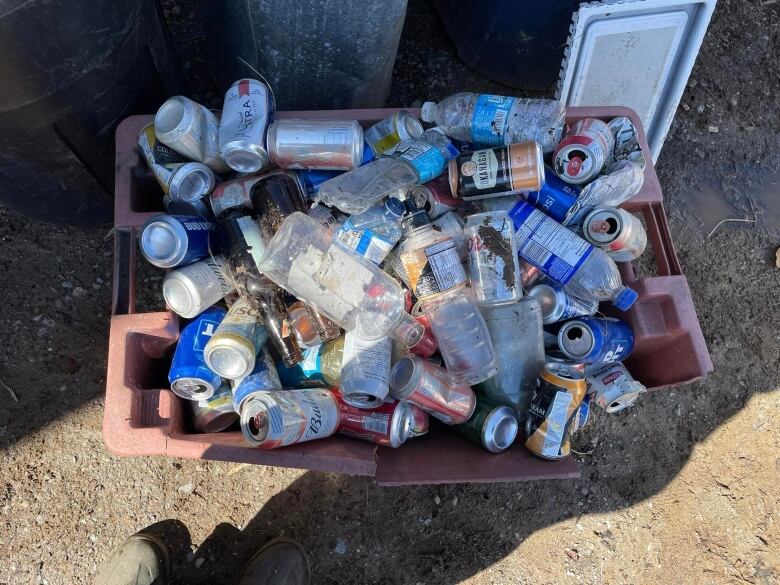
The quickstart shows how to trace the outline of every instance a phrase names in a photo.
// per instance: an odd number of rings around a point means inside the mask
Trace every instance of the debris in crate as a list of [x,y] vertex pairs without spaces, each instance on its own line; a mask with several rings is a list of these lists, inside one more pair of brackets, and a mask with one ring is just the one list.
[[191,403],[193,430],[210,434],[239,425],[248,444],[265,450],[339,434],[394,449],[428,432],[431,418],[492,454],[520,443],[541,458],[558,459],[570,453],[570,436],[588,421],[591,403],[612,414],[631,406],[645,389],[622,363],[633,350],[633,332],[626,321],[596,315],[604,302],[627,312],[638,296],[623,284],[615,262],[633,261],[643,253],[648,240],[641,222],[617,206],[641,188],[641,155],[631,121],[585,118],[567,130],[562,105],[556,101],[461,93],[423,107],[423,120],[437,125],[427,130],[416,116],[402,110],[364,130],[357,121],[283,120],[273,122],[273,94],[264,82],[243,78],[228,89],[221,118],[181,95],[167,100],[139,138],[139,148],[164,191],[167,213],[152,217],[140,231],[139,244],[146,260],[167,271],[161,288],[169,308],[185,320],[169,373],[172,392]]

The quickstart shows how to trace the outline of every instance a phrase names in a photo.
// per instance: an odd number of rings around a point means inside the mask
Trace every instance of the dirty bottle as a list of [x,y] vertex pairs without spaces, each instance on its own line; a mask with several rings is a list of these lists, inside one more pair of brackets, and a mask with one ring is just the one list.
[[519,300],[523,293],[520,281],[520,271],[513,223],[505,211],[474,214],[468,217],[465,232],[467,237],[469,273],[471,288],[480,306],[491,305],[512,304]]
[[352,216],[345,221],[336,233],[336,240],[376,264],[381,264],[387,255],[397,243],[403,233],[400,224],[402,216],[405,210],[402,202],[394,197],[389,197],[384,204],[375,205],[363,213]]

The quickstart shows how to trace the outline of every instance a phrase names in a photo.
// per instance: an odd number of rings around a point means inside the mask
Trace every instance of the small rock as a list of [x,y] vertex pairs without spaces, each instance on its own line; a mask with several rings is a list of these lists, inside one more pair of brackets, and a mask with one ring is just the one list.
[[564,551],[567,557],[571,559],[572,560],[578,560],[579,557],[578,552],[576,549],[568,549],[568,548],[564,550]]
[[198,569],[205,563],[206,559],[202,557],[200,557],[195,560],[194,565]]
[[334,551],[336,554],[341,555],[345,554],[347,551],[347,545],[344,539],[338,537]]
[[688,111],[690,110],[690,106],[687,104],[683,102],[681,104],[682,109],[686,111]]
[[93,283],[92,286],[93,289],[98,290],[101,288],[101,284],[97,283]]
[[63,281],[62,283],[62,287],[68,289],[72,289],[73,287],[73,283],[70,281]]
[[[434,495],[434,503],[437,505],[441,505],[441,500],[439,496],[438,495]],[[780,258],[780,256],[777,257]],[[779,252],[780,254],[780,249]]]
[[428,526],[430,526],[432,522],[432,520],[429,516],[429,518],[427,518],[423,521],[423,525]]
[[97,542],[98,538],[96,534],[90,534],[89,537],[90,541],[94,543]]
[[[714,125],[709,125],[708,127],[708,131],[711,133],[718,133],[719,131],[719,130],[718,126]],[[75,290],[74,293],[75,295]]]
[[194,491],[194,486],[192,482],[187,483],[182,485],[178,487],[177,491],[178,491],[179,495],[183,496],[187,496],[191,495]]
[[78,286],[74,288],[72,293],[74,297],[82,297],[86,295],[87,291],[83,288],[79,286]]
[[697,107],[697,112],[701,114],[702,113],[704,112],[705,106],[702,104]]
[[96,279],[96,283],[101,284],[105,283],[104,282],[104,281],[101,277],[97,277]]
[[458,498],[456,495],[452,500],[452,504],[453,506],[457,506],[458,502]]

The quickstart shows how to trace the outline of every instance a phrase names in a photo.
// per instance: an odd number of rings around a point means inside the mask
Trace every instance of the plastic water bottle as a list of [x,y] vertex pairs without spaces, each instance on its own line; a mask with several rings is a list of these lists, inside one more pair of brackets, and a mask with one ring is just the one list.
[[376,205],[370,208],[366,212],[352,216],[345,221],[336,233],[336,240],[351,249],[378,265],[382,263],[386,256],[401,238],[403,231],[400,224],[402,216],[405,210],[403,203],[395,197],[391,197],[382,205]]
[[444,158],[448,161],[457,157],[460,151],[447,136],[444,130],[438,127],[434,127],[424,131],[421,137],[422,140],[431,144],[437,147]]
[[405,192],[416,185],[431,181],[443,172],[447,162],[437,147],[422,140],[403,140],[383,156],[374,161],[328,180],[321,184],[315,200],[326,205],[333,206],[348,214],[361,214],[386,197]]
[[490,94],[456,93],[439,102],[425,102],[422,107],[421,117],[426,122],[435,123],[449,136],[456,139],[470,141],[480,145],[500,146],[532,140],[538,142],[545,152],[551,152],[561,140],[565,118],[564,105],[555,100],[533,99],[499,96]]
[[599,301],[611,301],[616,308],[623,311],[628,310],[639,296],[634,290],[622,284],[617,265],[604,251],[592,245],[528,203],[520,200],[509,213],[517,230],[518,253],[520,257],[535,266],[550,279],[562,286],[572,296],[584,299],[593,298]]

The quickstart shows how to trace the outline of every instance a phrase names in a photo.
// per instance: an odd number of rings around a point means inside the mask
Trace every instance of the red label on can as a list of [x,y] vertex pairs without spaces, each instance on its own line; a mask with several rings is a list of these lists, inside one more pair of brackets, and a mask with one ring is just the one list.
[[368,441],[380,445],[391,445],[392,427],[393,417],[401,402],[383,403],[379,408],[368,410],[357,408],[344,402],[340,394],[337,394],[340,412],[340,422],[337,433],[343,435]]
[[607,385],[613,382],[622,376],[622,372],[616,371],[618,372],[613,372],[609,374],[602,379],[602,384]]
[[249,96],[250,80],[246,79],[243,79],[239,81],[238,89],[238,93],[239,97],[242,96]]

